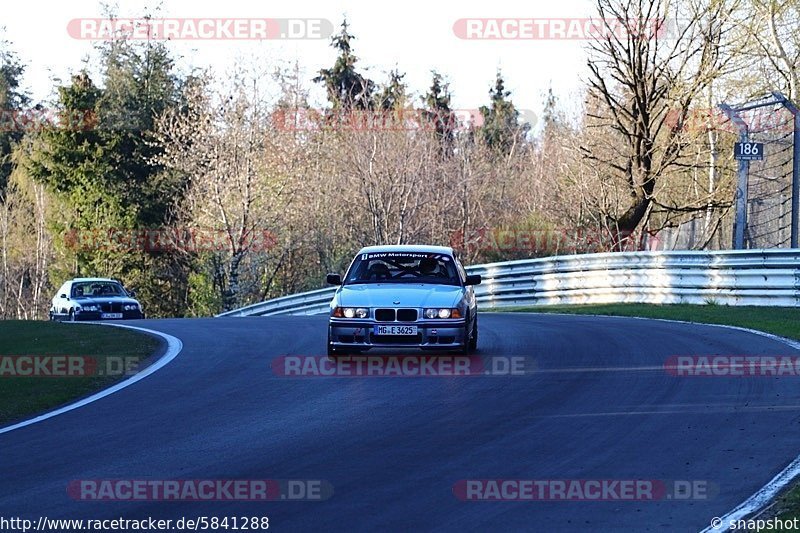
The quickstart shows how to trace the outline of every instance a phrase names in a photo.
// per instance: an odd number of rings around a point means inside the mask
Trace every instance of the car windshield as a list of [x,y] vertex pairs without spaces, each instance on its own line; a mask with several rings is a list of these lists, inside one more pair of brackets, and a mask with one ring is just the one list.
[[444,254],[409,252],[381,252],[360,254],[352,264],[345,279],[345,284],[390,283],[418,283],[452,285],[460,285],[460,281],[453,258]]
[[72,289],[71,297],[95,297],[118,296],[127,296],[127,293],[119,283],[113,282],[94,281],[88,282],[74,283]]

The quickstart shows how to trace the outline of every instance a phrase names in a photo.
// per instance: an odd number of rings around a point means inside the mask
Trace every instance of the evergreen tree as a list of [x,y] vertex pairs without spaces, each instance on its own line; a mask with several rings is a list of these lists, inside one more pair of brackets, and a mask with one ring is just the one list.
[[[123,205],[114,180],[112,157],[95,119],[102,93],[85,71],[73,76],[70,85],[58,88],[58,105],[65,120],[45,128],[35,134],[25,161],[25,166],[33,178],[47,185],[64,207],[53,222],[53,232],[68,237],[70,233],[79,232],[83,242],[87,242],[87,236],[101,236],[104,241],[110,228],[132,228],[133,218]],[[104,268],[110,256],[97,249],[109,250],[108,243],[97,241],[97,246],[76,247],[75,274],[93,274],[95,270]],[[88,117],[88,121],[84,123],[75,122],[69,117]],[[105,275],[121,275],[121,271],[116,268]],[[76,243],[65,242],[67,248]]]
[[557,126],[560,121],[557,109],[557,99],[553,92],[552,87],[549,87],[545,98],[543,116],[543,127],[545,131],[555,126]]
[[449,88],[449,84],[443,80],[442,76],[437,72],[433,70],[431,86],[423,98],[424,105],[423,116],[427,123],[432,124],[438,139],[439,139],[442,147],[443,153],[450,153],[454,139],[454,133],[456,126],[456,118],[451,107],[451,94]]
[[351,41],[356,38],[348,32],[348,23],[344,20],[339,34],[333,36],[331,40],[331,46],[340,53],[331,69],[321,69],[318,76],[312,80],[316,83],[321,83],[325,85],[328,98],[336,112],[348,112],[354,109],[361,110],[371,109],[373,105],[374,82],[358,73],[355,66],[358,60],[352,51]]
[[514,147],[524,142],[530,128],[529,124],[519,124],[519,118],[520,114],[510,99],[511,92],[505,89],[505,83],[500,70],[498,69],[494,86],[489,91],[491,102],[490,106],[482,106],[480,110],[483,120],[480,130],[481,137],[487,145],[502,155],[510,154]]
[[[96,85],[85,71],[74,76],[70,85],[58,89],[60,110],[67,119],[34,135],[26,165],[31,175],[48,186],[67,207],[54,223],[54,232],[67,237],[73,232],[100,238],[96,245],[76,248],[73,274],[114,276],[141,288],[140,295],[153,314],[179,315],[182,311],[187,271],[178,264],[183,260],[180,255],[151,252],[143,242],[130,242],[139,230],[150,228],[162,229],[169,224],[172,207],[179,200],[185,184],[184,177],[174,172],[168,172],[153,161],[161,148],[152,140],[156,117],[168,108],[182,109],[181,82],[172,72],[172,60],[162,43],[133,44],[127,41],[114,41],[101,50],[104,63],[102,88]],[[76,124],[73,117],[90,117],[92,121]],[[125,240],[120,242],[114,235],[124,235]]]
[[11,157],[14,145],[22,139],[24,132],[20,126],[19,116],[30,103],[29,96],[20,88],[20,82],[24,72],[24,66],[20,61],[17,55],[10,49],[11,43],[0,39],[0,194],[4,191],[13,167]]
[[138,226],[144,227],[164,224],[170,206],[182,189],[183,184],[179,176],[165,174],[162,167],[152,163],[159,149],[151,140],[155,118],[166,110],[180,106],[181,83],[173,73],[173,60],[163,43],[149,41],[141,46],[123,40],[111,42],[103,51],[105,70],[104,75],[105,89],[99,102],[99,126],[111,159],[115,188],[127,208],[135,211]]
[[394,111],[404,109],[407,99],[407,86],[404,81],[405,74],[396,69],[390,72],[389,76],[389,80],[385,85],[381,87],[375,98],[375,107],[384,111]]

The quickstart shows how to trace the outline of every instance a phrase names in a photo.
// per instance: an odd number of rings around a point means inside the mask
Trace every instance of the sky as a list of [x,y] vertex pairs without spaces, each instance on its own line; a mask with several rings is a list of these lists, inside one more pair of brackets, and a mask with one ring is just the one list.
[[[344,16],[348,19],[360,68],[372,79],[384,82],[389,71],[396,68],[407,74],[405,80],[414,93],[421,94],[430,86],[431,69],[437,69],[451,83],[454,109],[474,109],[487,103],[497,68],[501,68],[516,107],[540,117],[545,94],[550,86],[567,112],[574,111],[581,99],[582,80],[586,78],[586,41],[557,39],[533,40],[470,40],[458,38],[453,24],[461,18],[582,18],[594,15],[592,0],[529,1],[495,0],[437,2],[414,0],[393,4],[350,0],[295,0],[282,2],[234,0],[212,2],[205,0],[165,0],[161,1],[123,0],[114,5],[119,17],[139,17],[148,10],[159,9],[155,16],[169,18],[305,18],[328,19],[336,32]],[[72,37],[66,28],[70,20],[103,17],[105,12],[99,0],[44,1],[32,0],[17,2],[5,0],[0,26],[0,37],[12,42],[12,48],[26,65],[24,83],[37,103],[52,97],[52,78],[66,80],[83,65],[84,59],[96,56],[93,41]],[[269,66],[298,61],[309,84],[319,69],[331,66],[337,55],[326,39],[244,41],[228,40],[184,40],[171,42],[170,47],[181,58],[177,63],[184,72],[194,67],[208,68],[222,79],[237,61],[252,61]],[[320,87],[311,94],[315,104],[324,104],[324,93]]]

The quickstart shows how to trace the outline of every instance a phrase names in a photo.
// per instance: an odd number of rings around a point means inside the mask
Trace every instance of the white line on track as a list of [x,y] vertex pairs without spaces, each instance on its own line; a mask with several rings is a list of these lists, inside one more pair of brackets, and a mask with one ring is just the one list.
[[140,372],[129,378],[95,394],[71,404],[28,420],[23,421],[7,427],[0,428],[0,434],[6,433],[32,425],[88,405],[128,387],[151,375],[174,360],[183,348],[183,344],[178,338],[161,332],[140,327],[118,324],[102,324],[117,327],[126,328],[144,332],[161,337],[167,342],[167,348],[165,352],[157,361]]

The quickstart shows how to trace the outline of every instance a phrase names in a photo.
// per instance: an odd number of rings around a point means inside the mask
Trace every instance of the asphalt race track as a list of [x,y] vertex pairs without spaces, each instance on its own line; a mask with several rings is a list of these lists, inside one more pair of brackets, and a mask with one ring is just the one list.
[[[672,355],[798,355],[782,342],[742,331],[704,326],[621,318],[512,314],[481,314],[479,356],[524,356],[536,369],[526,375],[416,378],[368,377],[295,378],[275,375],[270,362],[282,355],[324,355],[326,317],[295,317],[141,321],[136,324],[181,338],[184,348],[175,360],[151,376],[100,401],[34,425],[0,435],[0,516],[67,518],[153,518],[269,516],[271,531],[433,530],[502,531],[698,531],[745,500],[790,463],[799,454],[800,377],[677,377],[663,370],[664,362]],[[326,480],[333,488],[333,496],[323,501],[220,502],[78,501],[67,494],[69,482],[88,479],[178,480],[227,479]],[[472,479],[603,480],[688,480],[706,482],[712,494],[707,498],[613,501],[462,501],[453,494],[455,484]]]

